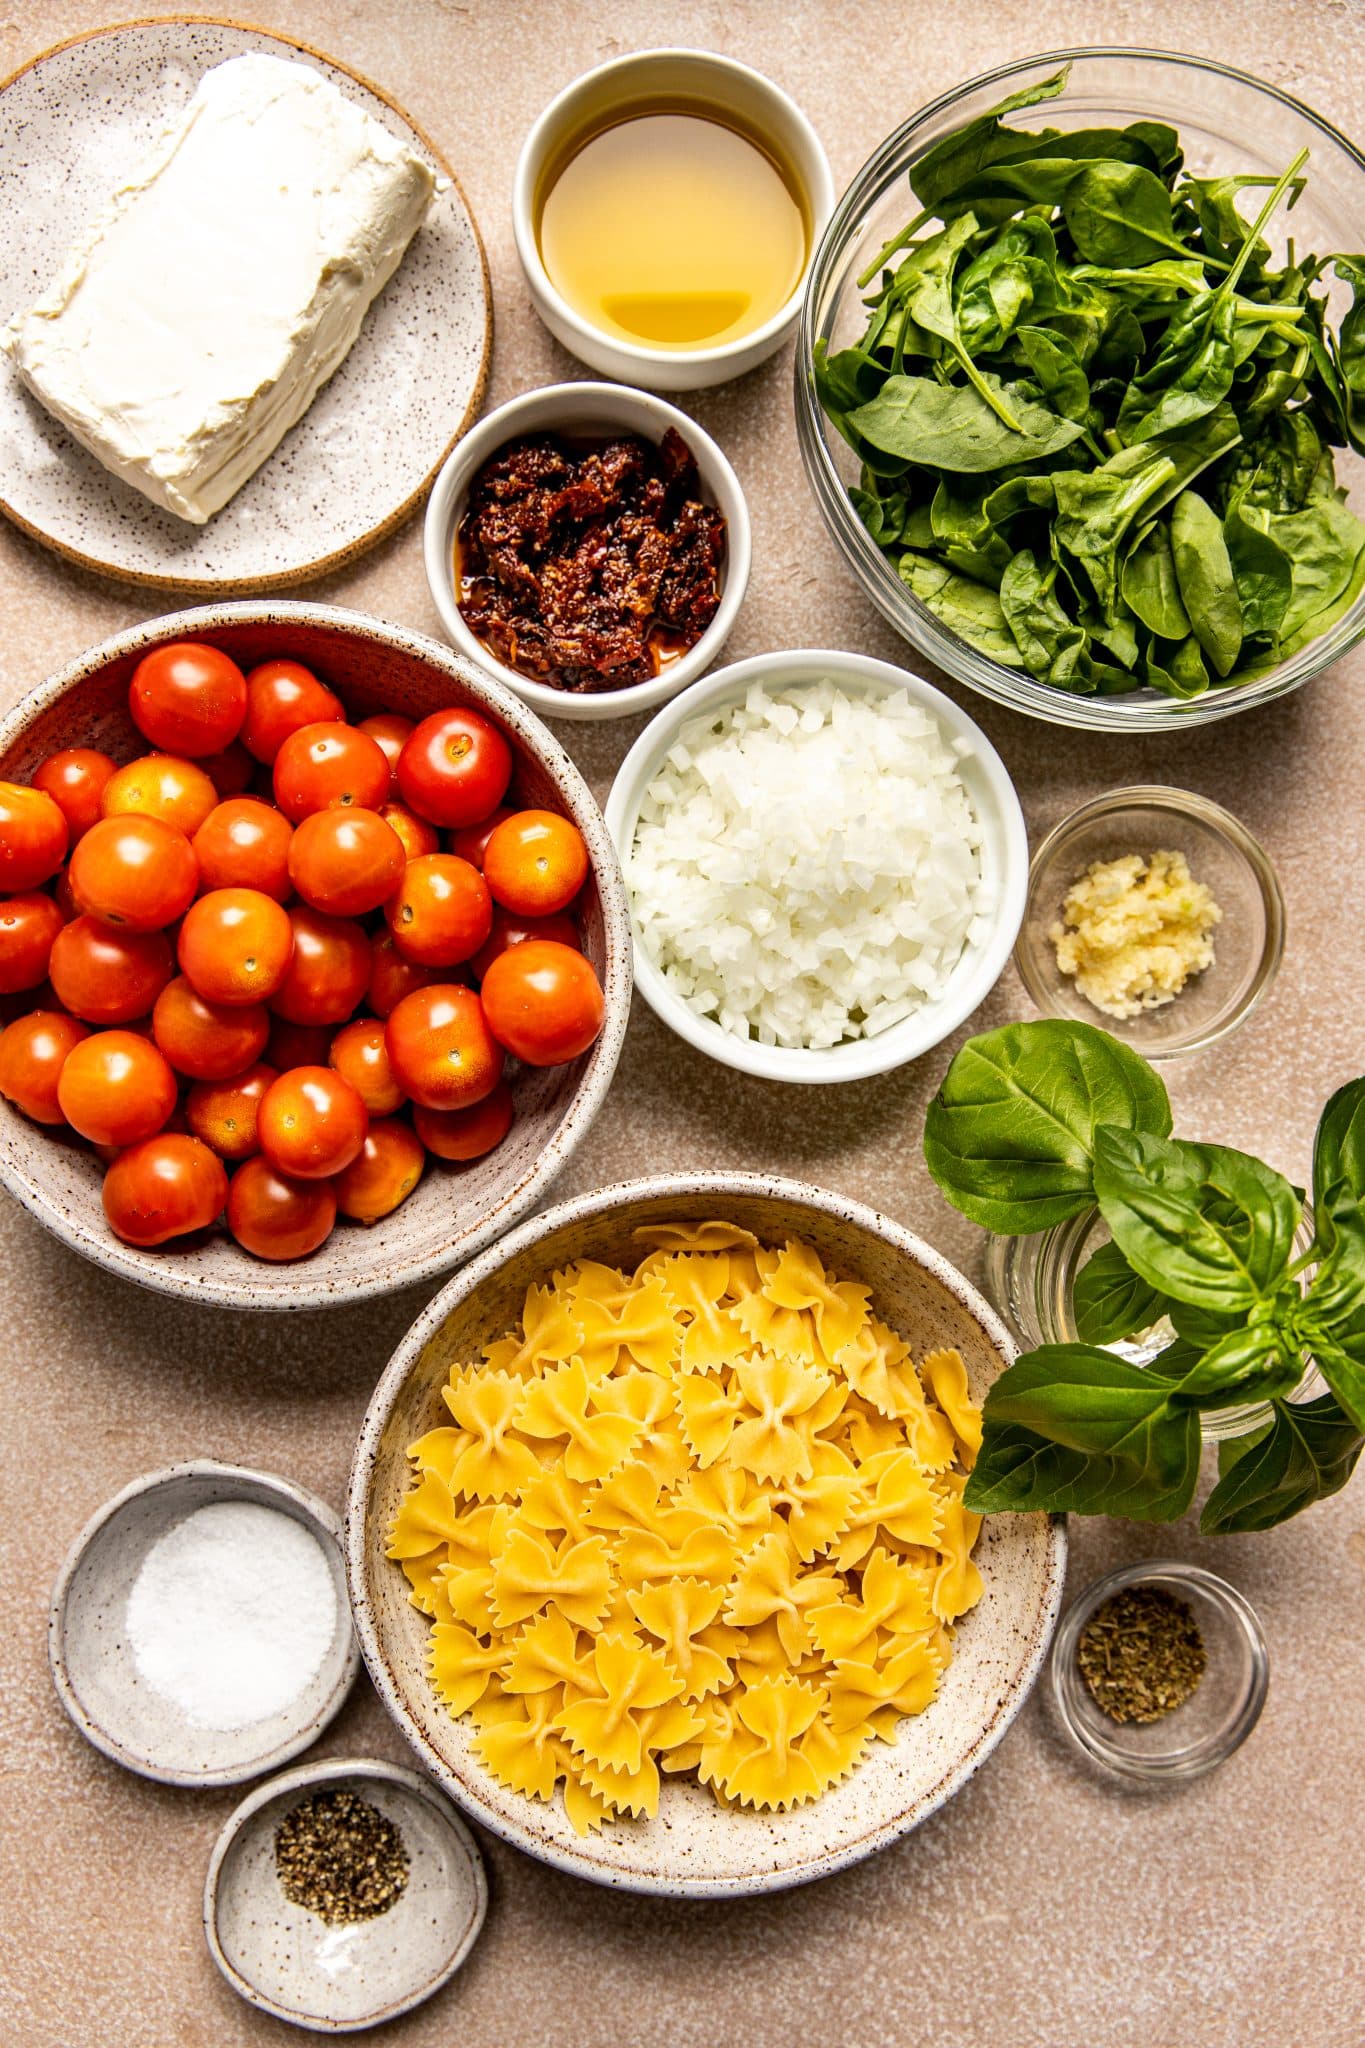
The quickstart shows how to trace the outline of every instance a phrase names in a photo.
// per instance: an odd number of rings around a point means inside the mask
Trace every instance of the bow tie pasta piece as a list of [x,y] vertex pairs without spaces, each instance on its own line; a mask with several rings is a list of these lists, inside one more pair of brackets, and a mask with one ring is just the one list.
[[717,1220],[646,1228],[634,1273],[582,1259],[527,1290],[519,1327],[484,1348],[481,1364],[454,1364],[443,1396],[450,1416],[411,1446],[412,1480],[394,1519],[389,1549],[431,1627],[427,1660],[433,1690],[451,1712],[475,1723],[477,1754],[505,1786],[546,1801],[561,1787],[567,1819],[581,1833],[658,1812],[662,1774],[692,1773],[724,1807],[786,1809],[816,1797],[852,1772],[870,1744],[931,1703],[952,1650],[950,1627],[983,1590],[971,1552],[980,1524],[961,1504],[981,1430],[958,1352],[932,1350],[917,1370],[905,1340],[872,1313],[870,1289],[829,1271],[812,1247],[797,1240],[766,1248],[748,1232]]

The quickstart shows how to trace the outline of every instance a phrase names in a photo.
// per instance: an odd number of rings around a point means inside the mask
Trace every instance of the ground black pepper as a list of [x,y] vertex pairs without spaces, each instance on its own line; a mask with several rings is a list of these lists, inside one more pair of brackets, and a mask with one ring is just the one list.
[[1194,1613],[1185,1601],[1161,1587],[1140,1585],[1123,1590],[1104,1602],[1080,1631],[1076,1657],[1081,1676],[1099,1708],[1117,1722],[1153,1722],[1181,1705],[1195,1692],[1207,1665],[1207,1655]]
[[286,1897],[332,1926],[371,1919],[391,1909],[406,1887],[411,1865],[398,1826],[355,1792],[341,1788],[313,1794],[286,1813],[275,1831],[276,1872]]

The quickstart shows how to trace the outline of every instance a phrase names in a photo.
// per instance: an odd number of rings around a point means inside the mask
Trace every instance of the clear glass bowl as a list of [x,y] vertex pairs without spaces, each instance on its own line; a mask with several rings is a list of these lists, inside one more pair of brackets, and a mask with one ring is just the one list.
[[[1285,937],[1285,907],[1275,871],[1263,848],[1238,820],[1220,806],[1196,794],[1163,784],[1114,790],[1089,801],[1057,826],[1041,844],[1031,860],[1027,906],[1015,950],[1015,963],[1033,1002],[1045,1015],[1098,1025],[1152,1062],[1206,1050],[1242,1024],[1269,989],[1282,959]],[[1059,967],[1050,931],[1060,917],[1065,893],[1092,863],[1135,853],[1149,856],[1159,850],[1183,853],[1193,878],[1209,887],[1223,915],[1213,934],[1215,958],[1209,968],[1191,976],[1175,999],[1128,1019],[1114,1019],[1096,1009]]]
[[[907,172],[933,144],[1010,93],[1070,63],[1071,76],[1063,96],[1012,118],[1016,125],[1046,125],[1064,129],[1156,118],[1179,129],[1190,168],[1198,175],[1249,173],[1277,176],[1303,146],[1310,148],[1309,182],[1291,217],[1297,248],[1328,253],[1358,248],[1365,209],[1365,156],[1329,123],[1283,91],[1225,65],[1172,53],[1103,48],[1056,52],[1001,67],[938,99],[891,134],[853,180],[826,229],[813,260],[803,309],[796,360],[796,416],[803,461],[820,511],[836,543],[864,590],[896,630],[958,681],[1017,710],[1060,724],[1110,731],[1141,731],[1213,722],[1296,689],[1365,637],[1365,594],[1319,639],[1261,677],[1182,702],[1145,688],[1126,696],[1086,697],[1059,690],[993,662],[950,632],[913,596],[862,525],[846,494],[857,478],[857,461],[820,408],[811,371],[813,347],[823,338],[832,352],[859,339],[867,319],[856,278],[915,210]],[[1337,450],[1337,478],[1365,510],[1365,462]],[[1330,295],[1334,319],[1349,306],[1349,293],[1337,285]]]
[[[1048,1688],[1059,1721],[1076,1746],[1094,1762],[1121,1776],[1154,1784],[1173,1784],[1199,1777],[1227,1759],[1252,1732],[1265,1702],[1270,1664],[1265,1639],[1254,1611],[1237,1590],[1210,1572],[1179,1561],[1164,1560],[1124,1566],[1092,1583],[1072,1602],[1057,1630],[1048,1668]],[[1116,1722],[1097,1705],[1076,1664],[1079,1637],[1090,1617],[1114,1594],[1136,1586],[1162,1589],[1183,1600],[1194,1612],[1207,1654],[1207,1667],[1189,1700],[1159,1719],[1148,1723]]]

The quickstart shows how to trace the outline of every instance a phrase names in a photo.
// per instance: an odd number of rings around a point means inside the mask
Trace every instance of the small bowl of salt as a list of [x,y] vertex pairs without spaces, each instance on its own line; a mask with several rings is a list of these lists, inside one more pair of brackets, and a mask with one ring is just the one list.
[[312,1743],[338,1711],[358,1671],[358,1650],[350,1623],[338,1519],[322,1500],[279,1476],[198,1459],[142,1476],[107,1503],[78,1536],[55,1584],[49,1619],[49,1657],[58,1697],[81,1733],[104,1754],[146,1777],[177,1785],[206,1786],[242,1782],[286,1762]]

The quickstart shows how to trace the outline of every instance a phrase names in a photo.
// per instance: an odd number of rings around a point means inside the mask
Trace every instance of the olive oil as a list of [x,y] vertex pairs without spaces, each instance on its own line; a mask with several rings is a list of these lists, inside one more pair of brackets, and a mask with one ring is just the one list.
[[795,182],[757,138],[698,109],[679,105],[633,110],[578,142],[544,190],[539,225],[540,253],[551,282],[574,311],[599,330],[635,345],[681,351],[736,341],[760,328],[789,302],[801,279],[809,247],[808,214]]

